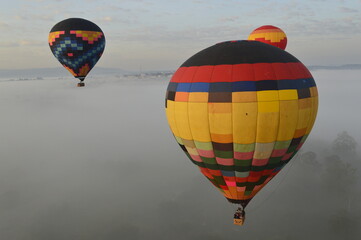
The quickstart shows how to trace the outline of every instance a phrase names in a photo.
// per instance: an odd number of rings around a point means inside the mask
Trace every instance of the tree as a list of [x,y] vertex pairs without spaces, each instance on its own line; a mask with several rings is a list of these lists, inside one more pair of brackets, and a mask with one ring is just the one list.
[[355,154],[357,145],[357,143],[353,137],[349,135],[346,131],[342,131],[344,132],[338,134],[337,138],[333,141],[332,148],[335,152],[338,155],[342,155],[347,154],[347,155],[351,154]]
[[347,196],[345,195],[349,194],[352,188],[357,182],[356,172],[356,168],[353,167],[350,163],[346,163],[337,155],[333,155],[325,158],[325,164],[324,170],[325,170],[323,174],[326,185],[333,189],[337,194]]
[[312,151],[307,151],[309,152],[302,153],[299,158],[301,163],[303,167],[309,171],[319,172],[322,167],[322,165],[317,160],[317,155],[316,153]]
[[336,153],[325,158],[324,170],[323,172],[324,182],[330,195],[330,204],[332,204],[332,208],[329,220],[329,226],[331,230],[335,235],[335,239],[355,239],[360,221],[359,210],[357,205],[359,201],[355,201],[358,195],[358,189],[354,187],[357,186],[358,178],[356,174],[357,169],[354,166],[353,160],[357,159],[356,149],[357,143],[354,138],[349,135],[346,130],[338,135],[332,144],[332,150]]

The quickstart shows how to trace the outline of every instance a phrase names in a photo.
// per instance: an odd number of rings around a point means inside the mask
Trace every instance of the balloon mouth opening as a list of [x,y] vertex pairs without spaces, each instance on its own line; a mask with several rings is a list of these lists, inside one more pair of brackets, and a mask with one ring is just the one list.
[[226,198],[230,203],[237,204],[241,205],[244,209],[245,208],[251,200],[252,199],[242,200],[234,199]]
[[78,79],[82,82],[83,80],[84,82],[85,76],[80,76],[82,77],[77,77],[77,79]]

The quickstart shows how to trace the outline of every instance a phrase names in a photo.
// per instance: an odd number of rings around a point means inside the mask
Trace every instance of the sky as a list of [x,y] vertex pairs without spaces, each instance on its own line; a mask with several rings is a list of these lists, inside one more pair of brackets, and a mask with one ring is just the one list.
[[92,21],[101,27],[106,37],[107,43],[104,55],[97,65],[106,68],[117,68],[134,71],[145,70],[174,70],[195,53],[218,42],[230,40],[246,39],[252,30],[262,25],[275,25],[284,30],[288,37],[288,45],[286,50],[298,58],[306,65],[328,65],[361,64],[361,49],[358,44],[361,40],[361,0],[295,0],[291,1],[271,0],[248,1],[244,0],[186,0],[182,1],[168,0],[56,0],[52,1],[38,0],[13,0],[11,1],[2,1],[0,12],[0,30],[2,34],[0,41],[0,69],[18,69],[60,67],[59,63],[52,55],[48,46],[47,37],[50,30],[56,23],[70,17],[80,17]]

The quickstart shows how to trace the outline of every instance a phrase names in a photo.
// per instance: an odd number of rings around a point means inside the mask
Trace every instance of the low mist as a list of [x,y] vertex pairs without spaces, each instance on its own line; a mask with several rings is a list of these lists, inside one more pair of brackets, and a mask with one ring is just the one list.
[[341,71],[320,70],[313,73],[319,89],[320,101],[319,113],[313,131],[300,152],[252,201],[246,209],[247,219],[243,227],[233,225],[233,216],[236,206],[229,203],[208,181],[187,158],[174,140],[166,120],[164,109],[164,97],[169,77],[88,77],[85,88],[77,88],[74,79],[43,78],[27,81],[0,81],[1,128],[0,133],[0,238],[8,240],[45,240],[84,239],[88,240],[137,239],[258,239],[281,240],[316,239],[358,239],[361,233],[361,204],[360,175],[361,167],[360,148],[361,134],[359,126],[360,115],[355,108],[361,100],[358,93],[361,86],[358,77],[361,71]]

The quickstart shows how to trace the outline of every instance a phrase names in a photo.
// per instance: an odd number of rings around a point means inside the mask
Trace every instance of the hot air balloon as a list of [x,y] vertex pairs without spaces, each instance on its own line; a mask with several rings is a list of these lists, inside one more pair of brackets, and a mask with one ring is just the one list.
[[220,191],[229,202],[240,205],[242,211],[256,194],[288,163],[301,147],[309,135],[316,117],[318,104],[318,97],[316,85],[312,76],[308,70],[300,61],[290,54],[278,48],[256,41],[229,41],[214,45],[199,52],[183,63],[175,73],[169,83],[166,94],[166,115],[171,130],[180,147],[188,157],[199,169],[202,174]]
[[287,43],[287,37],[284,31],[277,27],[270,25],[265,25],[256,29],[249,35],[248,40],[253,40],[258,41],[272,45],[282,49],[283,50],[285,50]]
[[49,45],[52,52],[57,59],[74,77],[80,80],[79,86],[84,86],[83,80],[101,57],[105,47],[105,37],[103,32],[97,25],[90,21],[79,18],[69,18],[58,23],[51,29],[48,38]]

